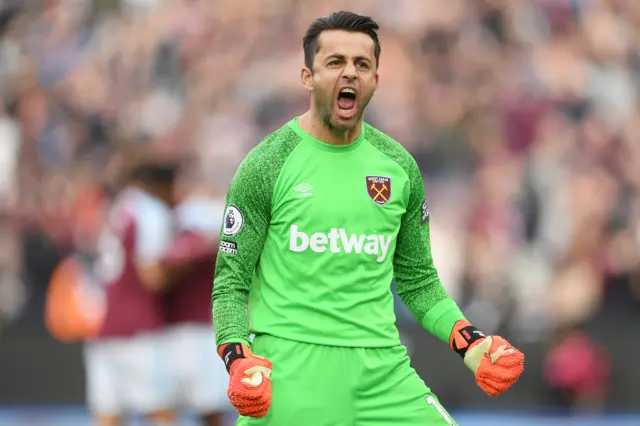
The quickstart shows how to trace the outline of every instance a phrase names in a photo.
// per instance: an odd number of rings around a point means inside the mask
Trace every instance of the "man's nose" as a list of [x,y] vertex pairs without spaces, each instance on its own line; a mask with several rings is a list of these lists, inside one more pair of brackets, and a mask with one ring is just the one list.
[[342,77],[347,79],[349,80],[353,80],[357,78],[357,74],[355,66],[356,65],[350,64],[346,66],[345,67],[343,71],[342,76]]

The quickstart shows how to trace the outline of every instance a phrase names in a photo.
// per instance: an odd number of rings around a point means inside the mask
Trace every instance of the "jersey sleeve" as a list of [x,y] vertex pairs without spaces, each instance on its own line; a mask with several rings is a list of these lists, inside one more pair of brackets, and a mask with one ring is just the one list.
[[188,199],[176,208],[177,226],[180,231],[189,231],[200,234],[208,238],[210,237],[217,238],[222,228],[222,223],[225,205],[222,200],[209,199],[204,197]]
[[170,209],[166,206],[155,200],[146,200],[140,203],[139,208],[135,210],[135,249],[136,263],[143,267],[158,262],[163,256],[173,237],[172,232],[172,215]]
[[394,277],[397,293],[412,314],[426,330],[448,344],[450,334],[456,321],[465,318],[454,301],[449,297],[440,280],[431,253],[429,212],[424,193],[424,185],[421,172],[412,158],[406,170],[409,176],[410,189],[406,212],[403,216],[397,240],[397,244],[394,259]]
[[253,273],[261,253],[266,237],[271,215],[271,201],[273,184],[269,181],[269,173],[265,173],[262,166],[264,162],[255,157],[259,154],[255,152],[247,157],[240,166],[228,190],[226,206],[223,219],[215,271],[212,299],[214,327],[218,346],[227,343],[249,343],[249,333],[250,321],[248,303]]

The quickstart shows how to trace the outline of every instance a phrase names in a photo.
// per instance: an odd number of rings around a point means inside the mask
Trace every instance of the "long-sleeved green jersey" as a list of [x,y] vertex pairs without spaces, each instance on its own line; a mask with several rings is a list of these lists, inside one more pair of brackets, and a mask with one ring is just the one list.
[[303,131],[295,119],[270,135],[250,152],[240,166],[229,188],[212,295],[214,323],[218,345],[231,342],[249,342],[250,333],[264,333],[301,342],[343,347],[388,347],[400,344],[395,318],[391,282],[395,280],[397,292],[412,314],[430,332],[447,342],[454,323],[465,318],[441,285],[430,251],[429,215],[421,174],[415,160],[403,147],[388,136],[365,123],[357,141],[345,146],[330,145],[315,139]]

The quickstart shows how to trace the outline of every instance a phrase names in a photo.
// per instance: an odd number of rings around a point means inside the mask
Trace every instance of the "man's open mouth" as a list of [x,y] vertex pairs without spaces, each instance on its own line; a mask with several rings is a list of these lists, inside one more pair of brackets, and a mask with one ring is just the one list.
[[343,88],[339,93],[337,103],[338,107],[342,116],[348,117],[352,115],[355,111],[356,103],[356,93],[354,89],[350,88]]

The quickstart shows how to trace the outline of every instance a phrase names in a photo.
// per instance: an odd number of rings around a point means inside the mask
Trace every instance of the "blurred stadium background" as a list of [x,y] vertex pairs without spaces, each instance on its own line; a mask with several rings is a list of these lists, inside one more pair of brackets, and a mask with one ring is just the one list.
[[343,8],[372,16],[382,25],[381,84],[366,119],[404,144],[417,159],[424,174],[432,218],[433,251],[445,286],[475,324],[489,332],[502,333],[527,353],[526,372],[518,385],[497,400],[482,395],[458,358],[418,327],[399,303],[398,323],[417,370],[463,426],[518,424],[640,425],[640,244],[640,0],[349,0],[0,0],[0,367],[0,425],[87,425],[81,344],[61,344],[49,336],[43,324],[43,304],[50,273],[62,256],[87,244],[100,225],[101,185],[118,164],[111,162],[114,144],[147,144],[168,155],[189,155],[194,160],[181,184],[221,198],[240,160],[261,138],[307,108],[307,98],[299,83],[302,33],[314,18]]

